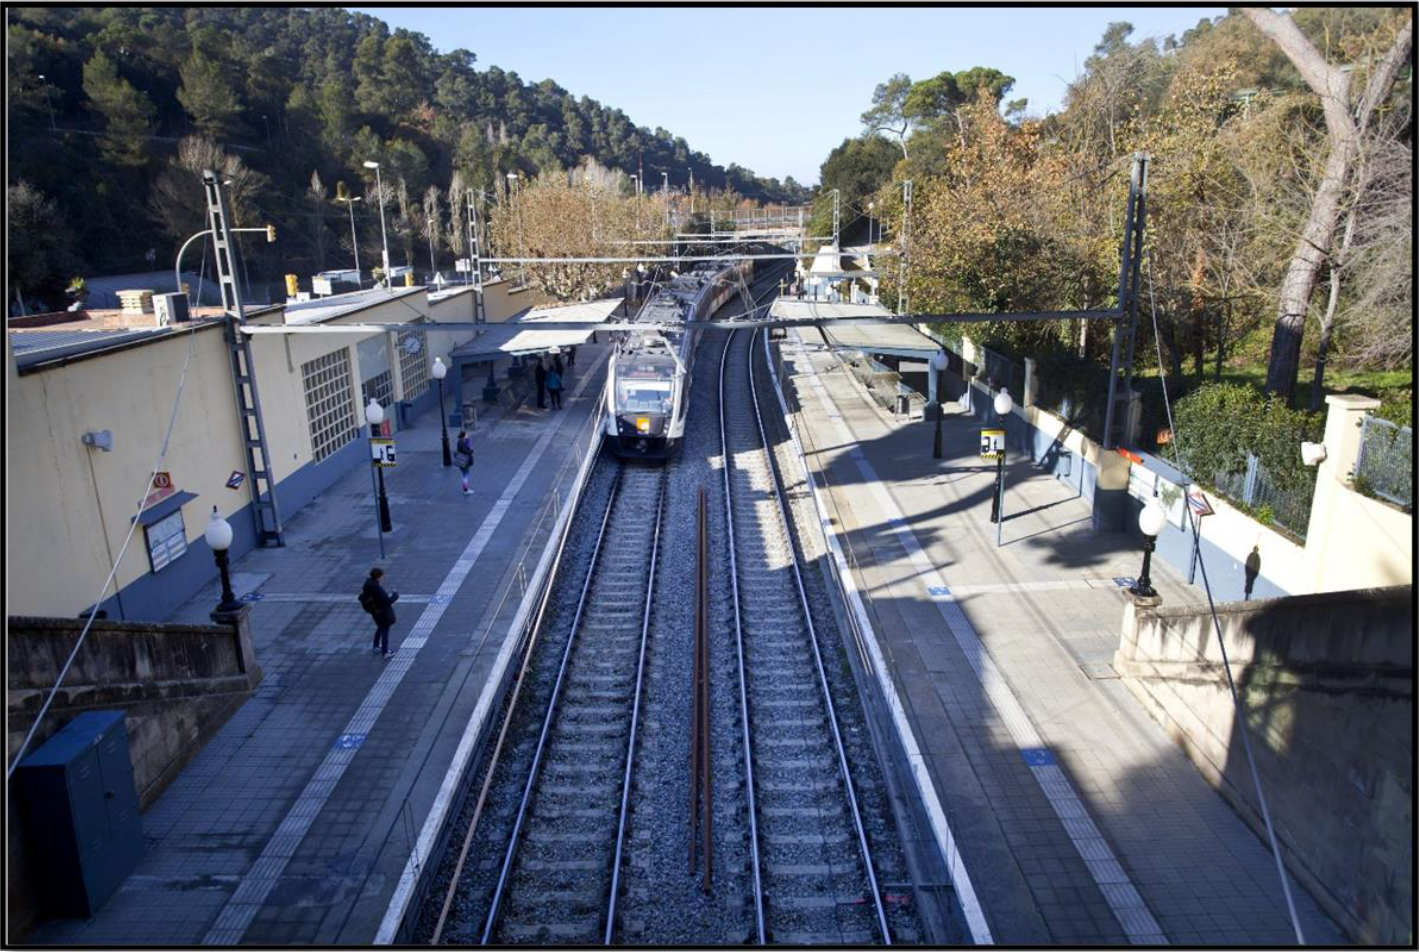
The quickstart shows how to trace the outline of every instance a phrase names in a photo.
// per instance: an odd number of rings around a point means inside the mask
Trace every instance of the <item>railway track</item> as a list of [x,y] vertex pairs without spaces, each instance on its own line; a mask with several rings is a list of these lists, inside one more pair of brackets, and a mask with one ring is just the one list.
[[753,904],[757,942],[778,944],[891,944],[891,933],[822,656],[759,411],[752,366],[752,333],[733,332],[722,355],[720,381],[720,418],[735,629]]
[[[522,677],[544,683],[529,685],[530,696],[514,730],[504,764],[495,759],[484,780],[489,815],[481,830],[475,814],[432,941],[514,944],[586,944],[611,942],[635,749],[665,481],[663,470],[620,466],[558,658],[544,659],[537,670]],[[460,879],[476,837],[484,875]],[[443,930],[456,891],[466,894],[453,914],[455,929]],[[487,860],[496,842],[497,869]],[[469,919],[479,921],[478,931],[469,933]]]

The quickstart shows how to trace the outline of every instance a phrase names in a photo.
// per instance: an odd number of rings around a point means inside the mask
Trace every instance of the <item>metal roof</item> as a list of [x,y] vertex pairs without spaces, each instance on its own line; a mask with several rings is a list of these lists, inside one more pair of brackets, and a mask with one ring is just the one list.
[[[89,295],[85,303],[87,309],[117,309],[122,305],[116,293],[121,290],[140,289],[150,290],[156,293],[169,293],[177,291],[173,271],[169,269],[160,271],[83,278]],[[197,272],[184,271],[181,278],[193,288],[202,288],[199,303],[220,305],[222,301],[219,287],[212,281],[200,277]]]
[[832,319],[848,318],[889,317],[893,313],[878,305],[802,301],[781,298],[774,300],[769,313],[769,319],[823,319],[822,330],[832,346],[873,353],[912,357],[930,356],[942,348],[939,344],[907,324],[889,324],[832,326]]
[[[423,286],[393,289],[376,288],[304,301],[288,301],[284,306],[285,324],[308,324],[319,323],[341,317],[391,301],[400,300],[424,291]],[[427,313],[407,304],[420,317],[426,317]]]
[[[554,346],[563,347],[581,345],[622,303],[621,297],[570,305],[535,308],[517,320],[496,324],[483,325],[480,336],[454,349],[449,357],[464,360],[479,360],[510,354],[524,354],[542,352]],[[535,325],[542,322],[564,324],[585,323],[586,329],[539,329]]]
[[41,330],[11,330],[8,336],[18,369],[23,369],[58,359],[93,353],[125,345],[168,336],[210,323],[206,321],[192,321],[169,327],[126,329],[66,330],[53,331]]

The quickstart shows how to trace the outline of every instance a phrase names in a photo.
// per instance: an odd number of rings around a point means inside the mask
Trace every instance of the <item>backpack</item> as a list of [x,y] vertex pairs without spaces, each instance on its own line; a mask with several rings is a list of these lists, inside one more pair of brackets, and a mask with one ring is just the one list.
[[375,614],[376,608],[373,593],[367,589],[363,589],[358,597],[358,601],[362,609],[368,613]]

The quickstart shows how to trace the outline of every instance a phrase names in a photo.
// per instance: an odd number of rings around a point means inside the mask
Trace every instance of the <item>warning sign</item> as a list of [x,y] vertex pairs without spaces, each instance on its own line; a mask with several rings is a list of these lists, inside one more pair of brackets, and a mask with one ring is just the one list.
[[982,459],[993,460],[1002,458],[1005,450],[1005,431],[1001,429],[981,429],[980,434],[980,455]]
[[371,439],[371,447],[372,459],[379,466],[392,468],[397,467],[395,442],[391,439]]

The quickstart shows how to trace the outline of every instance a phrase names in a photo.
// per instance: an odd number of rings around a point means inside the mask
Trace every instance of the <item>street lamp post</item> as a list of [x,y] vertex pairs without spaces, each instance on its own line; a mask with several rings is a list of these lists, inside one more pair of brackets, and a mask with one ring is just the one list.
[[1135,584],[1128,590],[1132,595],[1143,597],[1156,597],[1158,593],[1152,586],[1150,576],[1151,556],[1156,546],[1156,538],[1162,531],[1166,524],[1167,518],[1166,512],[1156,498],[1149,501],[1139,514],[1138,525],[1144,537],[1143,558],[1141,573]]
[[374,457],[373,444],[377,428],[384,422],[385,415],[383,408],[372,396],[369,403],[365,408],[365,415],[370,428],[371,454],[371,464],[375,474],[375,491],[377,498],[378,522],[379,526],[381,557],[384,558],[383,534],[392,531],[392,524],[382,471],[383,468]]
[[940,349],[930,358],[929,400],[927,410],[933,414],[934,421],[933,459],[942,459],[942,420],[944,409],[941,399],[941,376],[949,364],[944,352]]
[[[514,172],[508,172],[507,177],[518,225],[520,252],[520,257],[527,257],[527,250],[520,200],[517,191],[519,184],[519,175]],[[525,263],[519,263],[519,284],[526,287],[525,272]]]
[[57,131],[49,86],[43,73],[36,76],[44,84],[47,105],[51,122],[51,131]]
[[[1003,441],[1000,454],[997,458],[997,468],[996,491],[993,499],[991,521],[997,525],[997,546],[1001,545],[1001,537],[1003,521],[1003,508],[1004,476],[1003,467],[1008,441]],[[1006,425],[1009,415],[1013,408],[1013,401],[1006,388],[1002,387],[994,400],[993,406],[1003,429]]]
[[219,613],[229,613],[238,611],[242,606],[236,598],[230,584],[228,551],[233,539],[233,529],[218,513],[217,507],[214,506],[207,526],[204,532],[204,538],[215,557],[219,572],[222,588],[221,601],[214,610]]
[[875,207],[875,202],[869,202],[868,207],[868,249],[870,254],[873,242],[873,214]]
[[452,463],[447,426],[447,418],[444,405],[443,380],[448,372],[440,357],[436,357],[431,370],[432,375],[437,382],[438,386],[440,417],[442,429],[442,450],[443,466],[450,467]]
[[384,209],[384,194],[382,188],[382,179],[380,169],[380,163],[368,160],[363,162],[364,168],[371,168],[376,171],[377,179],[377,188],[379,201],[382,242],[383,278],[387,287],[391,287],[390,265]]
[[362,200],[359,196],[342,198],[337,196],[337,201],[346,201],[349,210],[350,222],[352,234],[352,246],[356,267],[357,281],[357,285],[361,283],[361,275],[359,261],[357,236],[353,214],[353,204]]

